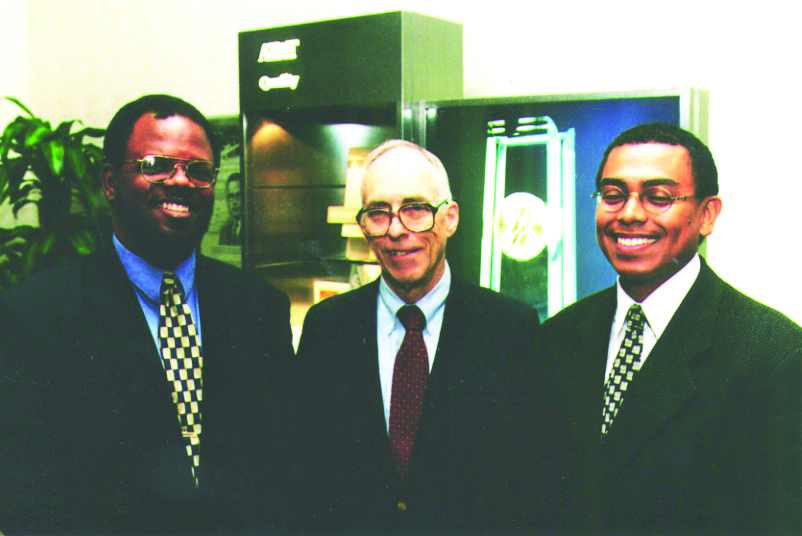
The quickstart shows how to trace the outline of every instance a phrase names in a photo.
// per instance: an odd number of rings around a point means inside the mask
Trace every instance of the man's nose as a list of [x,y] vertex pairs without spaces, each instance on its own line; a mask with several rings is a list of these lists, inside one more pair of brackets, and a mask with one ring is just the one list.
[[402,223],[400,218],[400,214],[396,213],[392,213],[390,217],[391,218],[388,230],[387,235],[393,237],[399,237],[409,232]]
[[177,163],[174,167],[172,172],[168,178],[168,179],[164,181],[166,184],[178,186],[179,185],[190,185],[194,186],[192,181],[186,173],[186,168],[185,164]]
[[618,219],[626,222],[639,221],[645,221],[647,214],[643,206],[643,204],[639,194],[635,192],[631,192],[624,204],[618,212]]

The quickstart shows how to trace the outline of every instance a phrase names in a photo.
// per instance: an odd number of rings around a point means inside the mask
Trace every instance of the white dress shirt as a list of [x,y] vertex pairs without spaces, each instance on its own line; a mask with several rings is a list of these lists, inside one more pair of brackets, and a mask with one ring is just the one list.
[[[386,426],[389,434],[389,420],[393,373],[396,356],[403,341],[406,331],[397,316],[397,311],[403,306],[407,304],[393,292],[382,276],[380,283],[377,305],[377,337],[380,381],[383,400]],[[439,339],[446,299],[450,289],[451,277],[450,267],[446,263],[443,275],[436,285],[424,296],[415,303],[422,311],[426,319],[426,325],[422,332],[427,351],[430,373],[432,368]]]
[[[643,348],[641,356],[641,364],[645,363],[651,351],[695,281],[700,271],[701,263],[697,253],[686,265],[654,291],[640,304],[646,318],[643,337]],[[611,330],[606,369],[603,381],[607,380],[624,337],[624,327],[626,315],[630,307],[636,302],[621,287],[620,276],[617,281],[617,307]]]

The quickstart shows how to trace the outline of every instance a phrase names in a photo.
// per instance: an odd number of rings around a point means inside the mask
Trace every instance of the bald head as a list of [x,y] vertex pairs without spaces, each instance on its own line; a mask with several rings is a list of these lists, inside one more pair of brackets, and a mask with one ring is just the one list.
[[428,182],[431,189],[431,195],[435,198],[442,200],[451,200],[452,196],[446,170],[438,157],[425,149],[411,142],[404,140],[389,140],[376,148],[368,154],[364,164],[365,172],[361,186],[361,193],[363,206],[366,202],[366,194],[368,183],[385,169],[389,168],[402,169],[411,166],[423,170],[428,178]]

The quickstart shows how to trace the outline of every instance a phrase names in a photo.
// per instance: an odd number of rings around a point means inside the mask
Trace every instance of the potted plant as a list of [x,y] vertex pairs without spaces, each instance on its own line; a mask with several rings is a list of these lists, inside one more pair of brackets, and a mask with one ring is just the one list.
[[49,122],[36,116],[16,98],[5,97],[25,111],[6,126],[0,139],[0,205],[6,205],[16,216],[25,205],[34,204],[38,210],[38,224],[21,224],[9,229],[0,228],[0,288],[8,288],[37,271],[54,266],[70,258],[92,251],[96,246],[100,192],[99,175],[102,164],[102,149],[87,138],[101,138],[105,130],[96,128],[85,128],[72,132],[74,126],[82,122],[75,120],[63,121],[54,130]]

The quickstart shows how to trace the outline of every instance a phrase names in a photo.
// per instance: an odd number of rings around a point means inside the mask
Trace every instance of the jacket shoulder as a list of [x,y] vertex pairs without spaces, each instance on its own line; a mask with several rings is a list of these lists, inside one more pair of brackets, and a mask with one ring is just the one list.
[[492,312],[525,317],[537,316],[536,312],[533,306],[513,297],[502,294],[494,290],[479,286],[473,283],[469,283],[455,277],[452,280],[452,286],[449,293],[449,298],[453,297],[456,300],[475,300],[482,304],[485,309]]
[[245,297],[256,298],[273,302],[290,304],[286,293],[265,280],[250,272],[215,259],[202,256],[202,268],[208,278],[217,286],[228,287],[228,292],[235,292]]
[[79,257],[59,266],[33,275],[26,280],[0,294],[0,313],[10,307],[19,314],[33,314],[47,310],[52,314],[59,310],[68,309],[78,303],[82,290],[82,284],[87,263],[91,261],[93,254]]
[[379,279],[349,291],[328,298],[312,306],[309,312],[314,315],[343,314],[350,310],[363,307],[367,304],[375,304],[378,294]]
[[566,307],[545,321],[542,328],[547,332],[564,327],[567,325],[574,325],[582,319],[590,315],[596,315],[603,311],[608,310],[614,311],[615,305],[615,287],[608,287],[608,288],[585,297]]
[[753,347],[792,347],[802,353],[802,328],[782,313],[744,294],[725,282],[721,281],[723,288],[718,314],[718,331],[724,339],[731,341],[739,341]]

